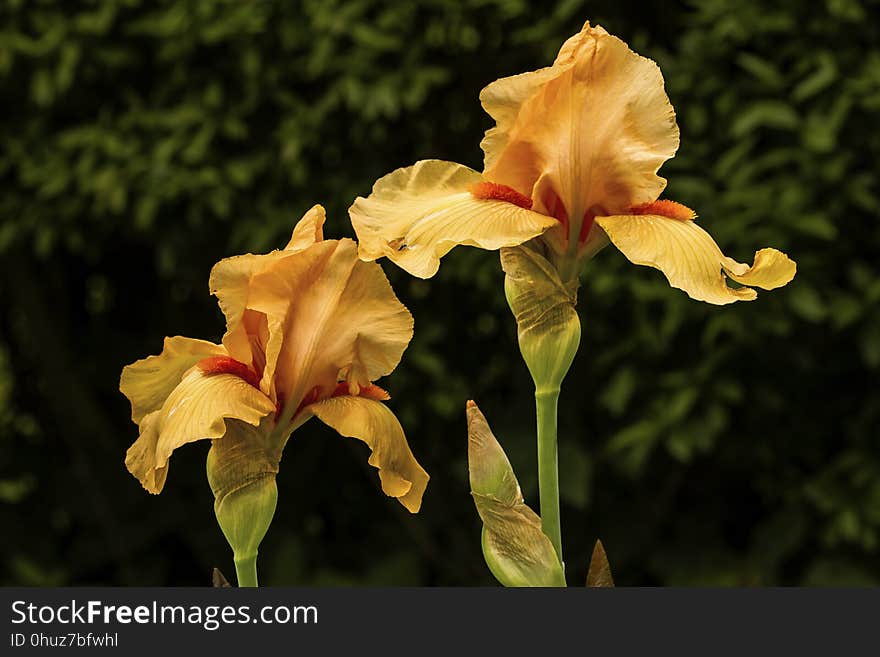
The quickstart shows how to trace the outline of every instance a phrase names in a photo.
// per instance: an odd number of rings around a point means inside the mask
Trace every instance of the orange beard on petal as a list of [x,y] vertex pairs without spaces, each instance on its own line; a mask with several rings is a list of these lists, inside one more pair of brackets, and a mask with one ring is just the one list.
[[355,396],[381,401],[385,401],[391,398],[389,393],[379,386],[371,383],[365,386],[360,386],[356,396],[352,392],[350,383],[344,381],[338,383],[335,387],[329,394],[323,393],[320,386],[313,387],[300,402],[294,415],[295,418],[305,407],[322,400],[340,396]]
[[629,208],[622,214],[643,215],[656,215],[682,221],[694,220],[697,215],[693,210],[682,204],[671,200],[664,199],[637,205]]
[[[386,391],[377,385],[371,383],[366,386],[360,386],[359,390],[356,396],[382,401],[390,399],[390,394]],[[339,382],[330,397],[352,395],[351,386],[348,382]]]
[[481,182],[473,185],[468,190],[474,198],[482,200],[497,200],[511,203],[525,209],[532,209],[532,200],[514,189],[506,185],[490,182]]
[[206,375],[221,374],[231,374],[240,378],[253,387],[259,389],[259,376],[245,364],[227,356],[217,356],[204,359],[197,363],[198,368]]

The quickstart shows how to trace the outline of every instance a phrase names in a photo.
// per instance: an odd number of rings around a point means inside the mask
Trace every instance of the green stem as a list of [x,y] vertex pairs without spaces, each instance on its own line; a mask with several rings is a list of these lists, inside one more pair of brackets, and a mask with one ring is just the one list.
[[234,560],[238,585],[240,587],[258,587],[256,561],[257,563],[257,555],[255,552],[253,555],[241,557],[235,556]]
[[535,394],[536,402],[540,512],[542,523],[542,529],[551,542],[562,564],[562,552],[558,474],[557,437],[557,407],[560,390],[556,389],[537,389]]

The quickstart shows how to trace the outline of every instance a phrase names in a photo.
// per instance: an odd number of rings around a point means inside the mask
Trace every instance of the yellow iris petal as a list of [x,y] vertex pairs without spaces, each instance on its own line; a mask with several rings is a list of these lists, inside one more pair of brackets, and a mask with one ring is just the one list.
[[783,253],[773,249],[763,249],[757,253],[753,267],[736,262],[725,256],[709,234],[691,220],[683,221],[655,215],[620,215],[595,218],[596,222],[604,229],[613,244],[633,263],[650,266],[663,271],[671,286],[684,290],[691,298],[719,305],[756,298],[757,293],[749,287],[734,289],[728,286],[722,269],[738,282],[767,289],[773,289],[787,284],[795,276],[796,264]]
[[[276,262],[285,259],[323,239],[323,225],[325,221],[325,210],[321,205],[314,205],[298,222],[285,249],[259,255],[247,254],[223,259],[212,268],[209,280],[210,292],[216,296],[227,323],[227,330],[222,341],[232,357],[246,364],[252,364],[254,355],[254,341],[260,339],[246,320],[252,277],[270,267]],[[259,325],[259,320],[252,318],[252,325]]]
[[126,453],[126,466],[151,494],[160,492],[164,486],[169,458],[176,448],[195,440],[220,438],[226,431],[225,419],[232,418],[257,426],[262,418],[275,411],[275,406],[269,398],[240,378],[230,374],[205,375],[195,366],[183,378],[167,397],[161,407],[142,419],[140,436]]
[[[517,123],[522,107],[530,98],[535,97],[544,86],[559,76],[562,71],[557,67],[548,67],[539,70],[502,78],[486,86],[480,93],[480,101],[484,109],[496,122],[495,127],[487,130],[480,146],[484,153],[484,171],[491,173],[495,181],[508,185],[524,193],[528,193],[541,175],[541,163],[528,141],[516,142],[513,148],[507,149],[517,132]],[[504,162],[499,164],[503,156]]]
[[267,316],[269,336],[266,352],[267,372],[273,371],[277,388],[286,402],[296,402],[315,386],[332,392],[341,374],[350,374],[355,383],[365,385],[391,372],[397,365],[413,334],[412,316],[396,297],[379,265],[359,260],[356,245],[351,239],[320,242],[290,258],[279,261],[252,279],[249,307]]
[[165,338],[161,355],[147,357],[125,367],[122,372],[120,380],[120,390],[131,402],[133,422],[140,424],[144,417],[160,409],[171,392],[180,382],[185,372],[203,358],[226,355],[226,350],[221,346],[206,341],[177,336]]
[[386,256],[414,276],[429,278],[438,271],[440,259],[456,245],[467,245],[492,250],[516,245],[535,237],[557,223],[554,219],[531,211],[510,202],[475,198],[468,190],[485,180],[478,172],[459,164],[437,160],[423,160],[412,166],[394,171],[376,182],[369,197],[358,197],[349,211],[360,245],[360,258],[371,261]]
[[793,279],[796,271],[796,264],[786,254],[771,248],[764,248],[757,252],[752,266],[737,262],[729,257],[723,258],[721,264],[728,276],[742,285],[754,286],[768,290],[776,289],[785,285]]
[[402,428],[391,410],[381,402],[361,397],[341,396],[321,401],[308,407],[309,412],[344,436],[356,438],[366,443],[372,451],[368,463],[378,469],[383,491],[388,496],[397,498],[402,505],[412,513],[418,512],[429,477],[415,459],[408,445]]
[[227,330],[222,339],[223,344],[233,358],[246,364],[251,364],[253,351],[250,337],[244,322],[250,290],[250,280],[253,275],[267,266],[269,261],[279,257],[284,257],[284,252],[276,251],[266,255],[247,254],[223,259],[212,268],[209,280],[210,291],[217,297],[220,308],[226,318]]
[[[498,80],[487,86],[479,95],[484,108],[496,121],[496,126],[488,131],[481,145],[485,153],[484,177],[530,195],[541,176],[549,176],[550,185],[573,222],[579,222],[585,213],[598,206],[607,214],[615,214],[632,205],[657,199],[666,182],[656,174],[661,165],[677,151],[679,136],[674,111],[665,92],[662,74],[654,62],[631,51],[623,41],[587,23],[581,31],[565,42],[553,66],[537,71]],[[535,209],[540,211],[542,199],[535,197]]]
[[320,205],[316,204],[302,217],[295,227],[290,240],[285,248],[286,251],[300,251],[318,242],[323,241],[323,226],[326,220],[326,213],[324,208]]

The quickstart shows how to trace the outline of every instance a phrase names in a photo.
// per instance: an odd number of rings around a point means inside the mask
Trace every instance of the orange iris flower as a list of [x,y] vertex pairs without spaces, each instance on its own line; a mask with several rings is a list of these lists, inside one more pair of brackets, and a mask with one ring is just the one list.
[[[632,262],[661,269],[672,286],[683,290],[693,298],[720,305],[758,296],[749,286],[771,289],[787,284],[795,274],[796,264],[782,252],[768,248],[758,251],[751,267],[725,256],[709,234],[695,223],[696,213],[681,204],[658,199],[667,182],[656,173],[679,147],[679,132],[658,65],[634,52],[621,40],[588,23],[564,43],[552,66],[494,81],[479,94],[482,105],[497,123],[483,138],[484,166],[482,174],[458,163],[427,159],[379,179],[368,197],[357,199],[349,211],[360,243],[360,256],[367,261],[386,256],[413,275],[426,278],[437,272],[440,258],[458,244],[493,249],[515,246],[532,239],[565,281],[576,280],[582,262],[611,242]],[[728,277],[744,286],[731,289]]]
[[223,259],[211,270],[210,285],[228,322],[221,344],[181,337],[166,338],[162,353],[124,367],[119,387],[131,402],[133,421],[139,425],[140,435],[127,452],[126,466],[150,493],[159,493],[165,484],[171,452],[187,443],[208,438],[224,459],[248,459],[258,454],[265,471],[251,471],[246,464],[228,466],[251,477],[274,475],[290,433],[314,415],[343,435],[361,439],[373,450],[369,463],[378,468],[383,491],[412,512],[418,511],[429,478],[412,454],[398,420],[383,402],[389,395],[372,382],[394,370],[414,333],[411,313],[399,302],[379,265],[360,261],[353,240],[323,240],[324,208],[315,205],[297,225],[286,248],[263,255],[245,255]]

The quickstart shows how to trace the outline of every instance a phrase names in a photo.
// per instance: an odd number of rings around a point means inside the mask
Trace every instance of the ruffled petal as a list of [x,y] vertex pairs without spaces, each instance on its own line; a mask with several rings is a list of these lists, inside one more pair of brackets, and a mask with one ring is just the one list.
[[585,214],[616,214],[633,205],[655,200],[665,186],[665,180],[657,175],[658,168],[677,151],[679,136],[674,111],[665,92],[662,74],[655,63],[631,51],[623,41],[587,23],[580,33],[566,41],[552,67],[490,83],[479,95],[484,108],[497,122],[480,144],[485,152],[484,177],[529,195],[542,174],[551,177],[552,187],[572,221],[579,223]]
[[277,260],[290,256],[293,252],[281,251],[275,251],[264,255],[247,254],[223,259],[212,268],[209,280],[210,293],[217,297],[219,305],[226,319],[227,329],[221,341],[234,359],[250,365],[253,361],[254,350],[253,346],[254,336],[248,329],[248,323],[255,325],[259,323],[258,318],[250,318],[250,322],[246,321],[251,278]]
[[752,266],[740,263],[728,257],[723,258],[721,264],[729,277],[741,284],[769,290],[782,287],[792,280],[796,272],[796,263],[785,254],[775,249],[765,248],[757,252]]
[[492,250],[516,245],[535,237],[557,223],[553,218],[541,215],[509,201],[475,197],[470,191],[486,181],[478,172],[459,164],[437,160],[423,160],[412,166],[396,170],[377,181],[369,197],[358,197],[349,211],[360,245],[360,257],[366,261],[387,257],[414,276],[429,278],[438,271],[440,259],[456,245],[467,245]]
[[249,305],[252,309],[267,316],[269,337],[266,349],[266,370],[263,377],[273,376],[280,395],[286,403],[298,403],[311,390],[317,387],[326,394],[331,394],[339,380],[345,379],[357,386],[365,386],[394,370],[412,337],[413,329],[412,316],[396,297],[379,265],[359,260],[356,245],[351,239],[324,241],[277,263],[252,279]]
[[763,249],[757,253],[752,267],[737,262],[725,256],[709,234],[691,220],[678,220],[656,215],[619,215],[596,218],[596,222],[604,229],[613,244],[633,263],[650,266],[663,271],[671,286],[684,290],[691,298],[719,305],[756,298],[757,293],[749,287],[729,288],[722,269],[738,282],[771,290],[788,283],[795,275],[796,265],[787,255],[774,249]]
[[391,410],[381,402],[362,397],[350,396],[339,396],[313,404],[306,409],[343,436],[356,438],[366,443],[372,451],[368,463],[378,469],[383,492],[390,497],[395,497],[411,513],[418,512],[429,477],[413,456],[400,423]]
[[[262,319],[247,316],[248,302],[251,285],[251,278],[280,260],[287,258],[323,239],[323,226],[326,217],[324,207],[315,204],[297,223],[284,250],[276,250],[263,255],[247,254],[223,259],[212,268],[209,280],[210,291],[218,298],[218,303],[226,318],[227,330],[222,341],[232,357],[248,365],[252,364],[256,355],[265,345],[260,342],[266,337],[258,332]],[[258,348],[254,343],[260,343]]]
[[220,438],[226,431],[225,419],[233,418],[255,426],[259,425],[262,418],[275,411],[275,406],[268,397],[239,377],[229,374],[205,374],[194,366],[165,399],[160,409],[152,412],[143,418],[139,437],[126,453],[126,466],[150,493],[159,493],[164,486],[169,458],[176,448],[195,440]]
[[203,358],[226,355],[226,350],[221,346],[206,341],[176,336],[165,338],[161,354],[145,358],[123,368],[120,380],[120,390],[131,402],[133,422],[140,424],[145,416],[161,408],[172,391],[180,382],[185,372]]
[[323,241],[323,226],[326,220],[326,212],[322,205],[316,204],[302,217],[295,227],[290,240],[284,249],[287,251],[300,251],[318,242]]
[[[524,193],[529,193],[542,173],[540,157],[526,140],[517,141],[514,148],[508,150],[522,106],[546,85],[561,75],[562,71],[559,67],[548,67],[539,70],[502,78],[486,86],[480,93],[480,100],[484,109],[496,122],[495,127],[487,130],[480,146],[484,153],[484,171],[491,175],[492,179],[512,187]],[[503,155],[505,160],[503,166],[498,166],[498,161]]]

